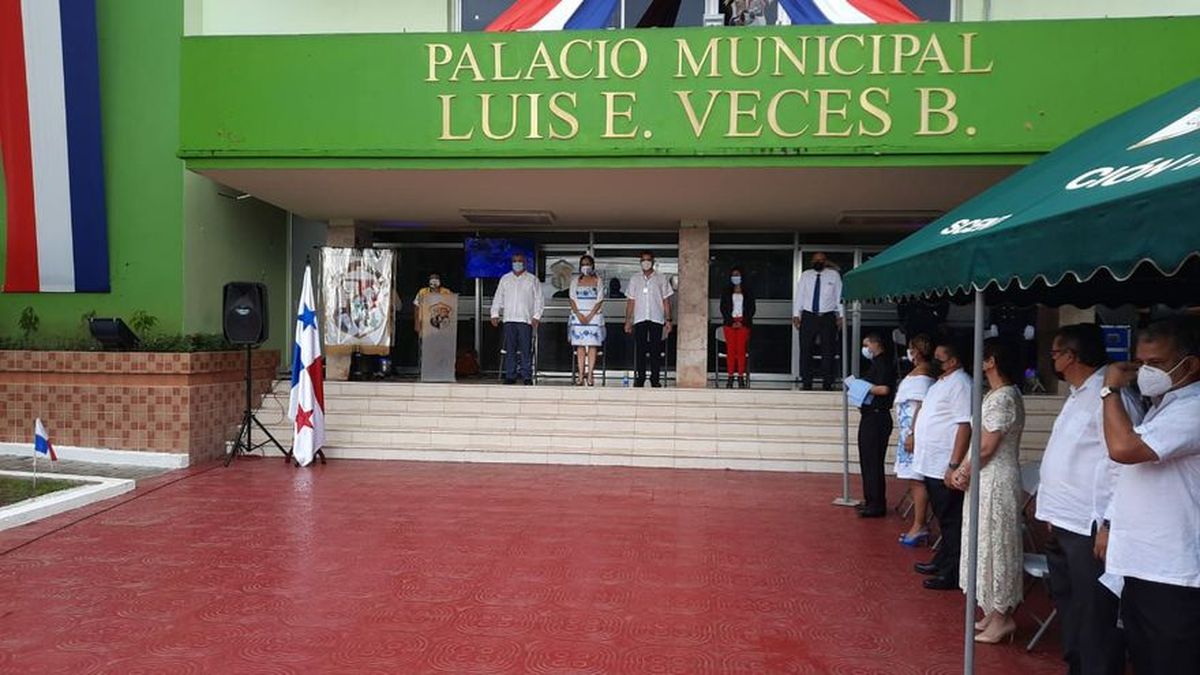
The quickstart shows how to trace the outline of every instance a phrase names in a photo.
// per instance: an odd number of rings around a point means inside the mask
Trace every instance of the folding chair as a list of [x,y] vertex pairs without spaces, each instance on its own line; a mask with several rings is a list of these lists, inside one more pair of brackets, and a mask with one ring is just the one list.
[[[1021,507],[1021,526],[1026,549],[1023,559],[1024,572],[1033,579],[1040,580],[1049,595],[1049,569],[1047,556],[1039,551],[1033,532],[1034,525],[1030,521],[1030,507],[1034,504],[1040,485],[1040,461],[1033,461],[1021,465],[1020,469],[1022,488],[1026,495]],[[1039,627],[1035,634],[1026,647],[1026,651],[1032,651],[1058,615],[1055,607],[1045,619],[1027,611]],[[1029,584],[1025,590],[1026,596],[1033,584]]]
[[[1024,572],[1034,579],[1040,580],[1046,589],[1049,594],[1049,569],[1046,555],[1038,553],[1025,553],[1023,561]],[[1031,611],[1027,611],[1039,627],[1035,634],[1026,647],[1026,651],[1032,651],[1048,629],[1057,616],[1057,608],[1054,608],[1048,616],[1044,618],[1039,617]],[[1033,584],[1029,584],[1026,588],[1026,595]]]
[[[721,374],[728,371],[728,352],[723,325],[717,325],[714,332],[714,336],[716,347],[716,354],[714,366],[713,377],[714,386],[720,386],[720,382]],[[747,387],[750,382],[750,374],[748,371],[745,376]],[[722,370],[722,359],[726,360],[726,368]],[[750,353],[748,349],[746,355],[748,363]]]
[[[534,329],[532,333],[531,345],[530,372],[530,378],[535,385],[537,383],[538,371],[537,365],[538,345],[538,330]],[[503,339],[501,339],[501,346],[499,351],[500,361],[499,359],[498,381],[503,382],[505,372],[504,367],[505,359],[507,352],[503,345]]]

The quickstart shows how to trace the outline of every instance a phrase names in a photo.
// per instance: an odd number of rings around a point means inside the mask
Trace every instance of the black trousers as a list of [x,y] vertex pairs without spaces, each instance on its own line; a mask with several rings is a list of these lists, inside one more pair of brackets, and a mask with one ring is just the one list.
[[663,324],[647,320],[634,324],[635,374],[635,387],[643,387],[647,376],[647,361],[650,369],[649,377],[652,387],[661,387],[660,376],[662,367],[663,343]]
[[1126,577],[1121,602],[1121,616],[1124,624],[1130,655],[1136,675],[1190,675],[1200,671],[1200,589],[1159,583]]
[[1061,619],[1062,648],[1071,675],[1124,675],[1126,660],[1125,633],[1118,627],[1119,599],[1098,581],[1104,566],[1094,555],[1094,538],[1054,527],[1052,531],[1055,543],[1047,548],[1050,592]]
[[814,341],[820,337],[822,376],[823,388],[830,389],[836,380],[835,357],[838,347],[837,343],[838,339],[836,319],[836,312],[829,312],[820,314],[804,311],[801,316],[801,322],[799,330],[800,366],[801,379],[805,388],[811,388],[813,377],[812,358]]
[[858,445],[865,509],[871,511],[887,511],[885,465],[888,442],[893,428],[893,423],[890,411],[879,411],[863,410],[858,429]]
[[959,577],[961,546],[961,534],[964,493],[947,487],[942,479],[925,477],[924,482],[938,524],[941,537],[941,543],[931,562],[938,567],[938,575],[957,581]]

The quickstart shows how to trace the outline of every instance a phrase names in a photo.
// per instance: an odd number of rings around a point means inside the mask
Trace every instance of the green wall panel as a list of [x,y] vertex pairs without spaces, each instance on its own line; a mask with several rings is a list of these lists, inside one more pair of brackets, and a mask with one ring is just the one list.
[[[107,196],[112,293],[102,294],[0,294],[0,335],[17,335],[16,319],[24,307],[33,306],[41,318],[40,336],[80,335],[80,317],[86,312],[125,316],[139,309],[156,316],[163,331],[180,331],[183,321],[182,162],[173,154],[178,141],[179,38],[182,26],[182,3],[162,0],[98,0],[99,53],[105,174]],[[0,254],[0,277],[7,261]],[[4,225],[4,212],[0,209],[0,228]]]
[[1046,151],[1088,126],[1200,74],[1200,18],[1159,19],[723,30],[699,29],[504,34],[415,34],[189,38],[184,40],[181,155],[199,166],[283,166],[304,160],[380,166],[413,161],[454,162],[608,161],[613,163],[711,161],[818,163],[869,162],[884,156],[910,163],[962,163],[956,157],[982,158],[987,164]]

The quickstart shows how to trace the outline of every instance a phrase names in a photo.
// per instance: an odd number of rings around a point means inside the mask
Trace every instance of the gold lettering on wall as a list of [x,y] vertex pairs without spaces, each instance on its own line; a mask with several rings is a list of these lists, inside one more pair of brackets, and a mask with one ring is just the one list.
[[[568,131],[561,133],[555,126],[553,119],[549,127],[549,137],[554,140],[569,140],[576,137],[579,132],[579,122],[573,111],[577,104],[577,95],[573,92],[557,92],[549,99],[549,110],[554,119],[566,123]],[[565,108],[562,103],[564,100],[570,102],[570,108]]]
[[425,80],[427,82],[438,82],[437,67],[449,64],[453,56],[453,52],[448,44],[438,43],[428,43],[426,47],[428,54],[428,75]]
[[[729,103],[729,119],[728,130],[725,136],[729,138],[753,138],[761,136],[762,130],[761,124],[754,124],[752,129],[744,130],[740,121],[744,118],[752,122],[757,122],[758,103],[761,99],[761,92],[753,90],[734,90],[727,92]],[[750,100],[751,107],[745,108],[742,104],[743,98]]]
[[[933,136],[946,135],[954,132],[958,125],[958,116],[953,110],[957,102],[957,95],[949,88],[932,87],[928,88],[917,88],[920,98],[920,116],[919,129],[915,135],[920,136]],[[934,115],[940,117],[943,121],[943,125],[939,130],[932,127]],[[941,103],[935,106],[933,99],[935,94],[941,98]]]
[[[818,97],[818,129],[814,136],[823,137],[849,137],[852,132],[852,128],[848,123],[843,130],[831,130],[830,123],[833,118],[839,118],[843,121],[847,121],[848,111],[848,102],[852,93],[849,89],[822,89],[817,91]],[[835,107],[834,97],[842,98],[840,107]]]
[[[675,78],[699,77],[706,63],[708,67],[708,73],[704,76],[714,78],[719,77],[718,67],[719,45],[719,38],[714,37],[709,39],[702,54],[700,61],[696,60],[689,41],[681,38],[676,39],[677,49],[677,65]],[[685,58],[689,67],[690,75],[686,75],[683,70]]]
[[707,126],[708,120],[713,110],[716,100],[720,93],[718,90],[709,90],[707,93],[709,97],[702,117],[698,117],[691,100],[692,91],[676,91],[674,92],[680,100],[696,138],[700,137]]
[[[890,102],[891,95],[888,89],[877,87],[870,87],[861,92],[859,99],[859,105],[865,112],[879,123],[879,129],[868,129],[866,120],[860,120],[858,124],[858,133],[863,136],[878,137],[885,136],[892,128],[892,119],[886,107]],[[881,102],[877,104],[871,100],[873,94],[877,95]]]
[[452,130],[452,107],[457,95],[446,94],[438,95],[441,104],[442,120],[441,133],[438,140],[456,141],[463,140],[470,140],[474,135],[474,127],[471,127],[466,133],[458,135],[454,134]]
[[963,64],[962,74],[982,74],[991,73],[995,62],[989,61],[986,66],[978,67],[974,65],[974,38],[978,36],[978,33],[969,32],[961,34],[962,44]]
[[[621,118],[631,123],[633,115],[633,106],[636,102],[637,96],[635,92],[602,92],[605,100],[605,131],[602,138],[634,138],[637,134],[638,126],[634,125],[630,131],[622,133],[615,131],[615,123],[617,118]],[[621,109],[617,108],[619,98],[624,100],[624,105]]]
[[805,124],[796,131],[785,130],[779,121],[779,107],[785,97],[794,95],[802,99],[806,107],[811,103],[808,90],[790,89],[783,89],[770,99],[767,110],[767,125],[775,135],[782,138],[796,138],[807,132],[809,125]]

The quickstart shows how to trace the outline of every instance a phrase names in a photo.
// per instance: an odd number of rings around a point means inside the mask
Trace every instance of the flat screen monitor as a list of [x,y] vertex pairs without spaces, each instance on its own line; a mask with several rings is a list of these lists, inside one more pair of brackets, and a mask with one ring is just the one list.
[[466,238],[465,243],[466,277],[471,278],[498,278],[511,270],[511,256],[518,252],[524,253],[527,261],[527,269],[532,272],[536,272],[533,240],[498,238]]

